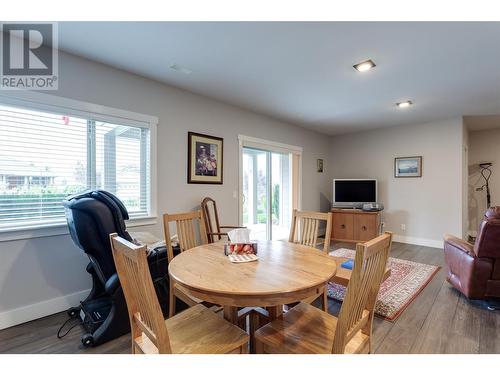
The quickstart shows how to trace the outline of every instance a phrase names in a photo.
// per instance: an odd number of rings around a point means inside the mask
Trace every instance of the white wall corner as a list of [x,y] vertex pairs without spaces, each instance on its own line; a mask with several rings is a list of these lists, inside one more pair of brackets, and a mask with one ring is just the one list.
[[60,312],[79,305],[80,301],[84,300],[90,292],[90,289],[89,289],[58,297],[48,300],[6,311],[0,312],[0,329],[4,329],[10,327]]

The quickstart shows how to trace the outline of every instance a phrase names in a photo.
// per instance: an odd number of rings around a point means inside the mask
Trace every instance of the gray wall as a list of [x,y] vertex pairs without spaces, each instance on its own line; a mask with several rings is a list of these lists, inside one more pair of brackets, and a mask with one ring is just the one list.
[[476,231],[486,209],[486,190],[480,191],[475,190],[484,184],[484,180],[480,174],[480,169],[478,164],[484,162],[493,162],[492,173],[490,180],[491,202],[492,206],[500,205],[500,169],[498,166],[500,162],[500,129],[491,129],[493,130],[473,131],[469,133],[469,230]]
[[[435,123],[407,126],[401,126],[339,136],[332,138],[330,160],[331,167],[330,171],[333,178],[376,178],[378,182],[378,198],[385,206],[382,219],[386,224],[386,229],[394,232],[399,240],[412,243],[418,243],[438,246],[444,233],[451,233],[462,236],[462,202],[463,168],[462,161],[463,135],[462,118],[452,120]],[[394,178],[394,157],[423,156],[423,178]],[[406,231],[402,231],[401,224],[406,224]]]
[[[330,143],[329,137],[203,97],[169,86],[71,55],[60,53],[60,75],[59,90],[53,94],[68,98],[80,100],[155,116],[159,118],[158,137],[158,213],[192,210],[197,207],[204,196],[210,196],[217,200],[222,221],[229,224],[238,222],[238,200],[232,196],[238,189],[238,134],[246,135],[303,147],[302,208],[312,210],[318,210],[329,206],[331,180],[328,160]],[[32,311],[38,309],[40,316],[49,312],[37,303],[50,300],[45,307],[74,303],[75,297],[63,297],[90,288],[90,279],[84,270],[86,259],[72,243],[68,235],[4,242],[0,242],[0,327],[4,319],[25,315],[29,317]],[[187,158],[187,131],[206,133],[224,137],[224,185],[187,185],[186,180]],[[325,169],[323,174],[316,173],[316,158],[325,159]],[[134,229],[147,230],[162,236],[161,225]]]

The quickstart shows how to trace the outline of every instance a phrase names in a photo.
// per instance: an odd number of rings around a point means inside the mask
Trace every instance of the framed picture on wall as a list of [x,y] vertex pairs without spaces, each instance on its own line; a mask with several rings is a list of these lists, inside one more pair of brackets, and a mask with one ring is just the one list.
[[223,138],[202,134],[192,132],[188,132],[188,183],[199,184],[223,184]]
[[323,173],[323,159],[317,159],[317,172],[319,173]]
[[398,178],[415,177],[422,177],[422,156],[413,156],[411,157],[401,157],[395,158],[394,167],[394,177]]

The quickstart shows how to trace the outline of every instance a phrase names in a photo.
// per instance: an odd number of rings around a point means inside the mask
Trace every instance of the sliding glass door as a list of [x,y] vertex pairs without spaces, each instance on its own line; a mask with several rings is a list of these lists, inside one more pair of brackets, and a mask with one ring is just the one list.
[[242,162],[242,192],[243,196],[242,215],[242,224],[251,230],[251,240],[276,240],[288,238],[291,219],[292,207],[292,154],[275,152],[255,148],[243,147]]

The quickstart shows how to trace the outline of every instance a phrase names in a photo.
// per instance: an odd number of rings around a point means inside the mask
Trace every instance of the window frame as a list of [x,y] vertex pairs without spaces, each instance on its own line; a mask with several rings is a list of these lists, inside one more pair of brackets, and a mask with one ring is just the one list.
[[[13,91],[9,92],[0,92],[0,104],[10,105],[33,110],[37,110],[64,115],[87,118],[96,121],[100,121],[150,129],[150,171],[148,212],[147,216],[134,218],[127,221],[127,227],[153,225],[157,223],[157,133],[158,117],[143,114],[72,99],[42,93],[27,91]],[[0,229],[0,242],[25,239],[69,234],[66,222],[41,224]]]

